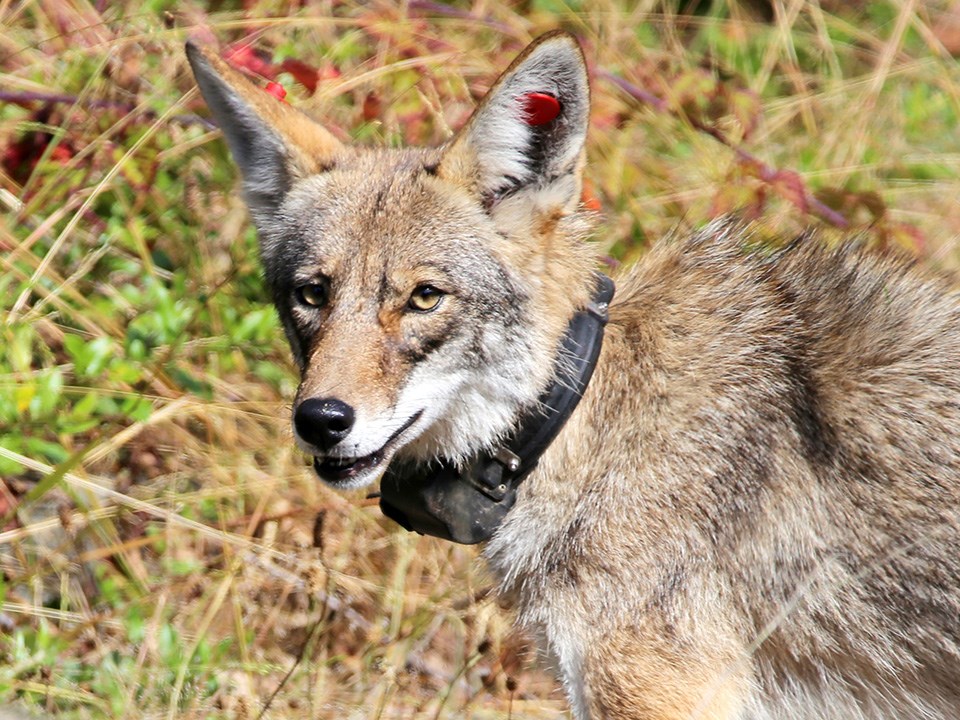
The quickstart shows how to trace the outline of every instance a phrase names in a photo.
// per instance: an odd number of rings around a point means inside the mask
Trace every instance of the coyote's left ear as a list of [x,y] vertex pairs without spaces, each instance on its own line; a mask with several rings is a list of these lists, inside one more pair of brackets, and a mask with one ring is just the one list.
[[535,192],[532,198],[538,205],[558,209],[575,207],[580,195],[580,174],[589,114],[589,83],[582,50],[573,36],[561,31],[555,31],[539,38],[529,45],[496,82],[466,125],[451,142],[440,162],[438,175],[471,189],[486,206],[494,209],[501,200],[527,190]]

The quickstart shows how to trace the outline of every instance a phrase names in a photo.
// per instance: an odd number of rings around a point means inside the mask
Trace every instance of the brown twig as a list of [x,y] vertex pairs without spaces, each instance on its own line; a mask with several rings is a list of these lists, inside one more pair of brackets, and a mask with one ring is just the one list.
[[[122,101],[93,98],[81,99],[76,95],[23,91],[0,91],[0,102],[21,104],[25,103],[40,102],[48,104],[63,104],[80,105],[87,108],[96,109],[114,109],[131,114],[137,112],[136,106],[132,103]],[[181,114],[170,119],[184,125],[199,124],[209,129],[216,129],[216,125],[206,118],[193,114]],[[138,111],[144,118],[151,119],[156,118],[156,113],[151,110]]]
[[[776,188],[786,179],[795,180],[791,184],[801,190],[803,195],[802,204],[791,200],[800,209],[805,212],[812,212],[833,226],[843,229],[850,226],[845,217],[816,198],[796,172],[788,170],[779,170],[761,160],[738,144],[729,139],[719,128],[705,123],[695,117],[685,117],[694,128],[712,137],[733,151],[740,161],[750,166],[756,177],[763,182]],[[659,112],[675,114],[667,101],[641,88],[627,80],[601,68],[597,72],[597,76],[616,86],[632,98],[641,102]]]

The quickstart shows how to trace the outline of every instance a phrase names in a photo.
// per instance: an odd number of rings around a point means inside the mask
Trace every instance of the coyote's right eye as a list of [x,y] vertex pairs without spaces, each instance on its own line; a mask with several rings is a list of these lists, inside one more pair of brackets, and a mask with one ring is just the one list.
[[296,298],[302,304],[317,308],[323,307],[328,302],[328,287],[326,283],[313,283],[298,287],[295,291]]

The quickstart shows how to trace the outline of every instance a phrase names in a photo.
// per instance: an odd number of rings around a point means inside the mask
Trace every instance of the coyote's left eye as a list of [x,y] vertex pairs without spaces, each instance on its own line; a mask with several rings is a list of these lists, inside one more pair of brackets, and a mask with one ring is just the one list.
[[444,292],[430,285],[420,285],[413,291],[408,302],[408,307],[414,311],[423,312],[431,311],[437,307],[445,294]]
[[328,288],[326,283],[313,283],[298,287],[295,292],[296,297],[299,302],[306,305],[317,308],[323,307],[327,303],[328,297]]

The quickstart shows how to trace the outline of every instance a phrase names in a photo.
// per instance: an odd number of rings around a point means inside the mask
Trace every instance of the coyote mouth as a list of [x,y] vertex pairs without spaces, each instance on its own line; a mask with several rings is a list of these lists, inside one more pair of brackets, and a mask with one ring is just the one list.
[[358,475],[380,464],[383,458],[382,452],[378,451],[369,455],[359,458],[333,458],[322,460],[318,457],[314,457],[314,468],[318,475],[327,482],[340,483],[354,478]]
[[358,478],[382,464],[385,459],[389,460],[397,439],[421,417],[424,411],[420,410],[413,415],[399,428],[395,431],[381,448],[368,455],[360,457],[332,457],[322,458],[314,456],[314,469],[323,481],[333,484],[342,484]]

